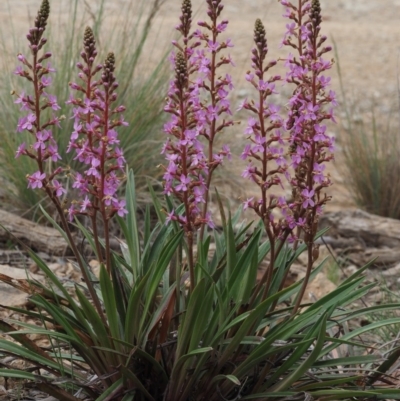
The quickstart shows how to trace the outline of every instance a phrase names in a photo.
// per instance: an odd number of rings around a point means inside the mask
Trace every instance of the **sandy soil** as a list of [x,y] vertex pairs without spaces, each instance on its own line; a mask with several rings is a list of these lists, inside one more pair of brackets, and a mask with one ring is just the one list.
[[[384,118],[396,104],[398,65],[400,42],[400,0],[321,0],[324,20],[322,30],[329,38],[329,42],[335,41],[339,55],[343,78],[348,95],[359,100],[361,114],[368,109],[372,100],[378,105],[379,114]],[[266,27],[271,58],[285,57],[286,49],[279,48],[287,20],[282,17],[284,9],[278,0],[225,0],[224,18],[230,21],[228,35],[236,46],[230,51],[237,67],[228,72],[234,76],[236,84],[236,98],[232,100],[237,103],[242,98],[252,94],[250,89],[243,77],[249,66],[249,52],[252,46],[252,33],[254,21],[258,17],[262,19]],[[154,61],[167,49],[174,34],[173,28],[178,20],[181,0],[166,0],[155,20],[154,31],[148,42],[148,55]],[[15,0],[11,2],[0,1],[0,22],[9,23],[10,15],[17,35],[26,31],[27,17],[35,15],[39,0]],[[353,207],[348,191],[345,187],[340,169],[339,162],[329,167],[336,186],[330,191],[334,196],[329,209],[334,210],[345,207]],[[128,4],[139,4],[139,0],[107,0],[105,15],[109,18],[117,18],[122,8]],[[70,3],[64,0],[52,0],[53,19],[64,13]],[[196,12],[196,18],[204,19],[205,0],[193,0],[193,7]],[[96,10],[100,2],[95,0],[81,0],[82,9]],[[339,82],[336,69],[331,71],[333,89],[339,92]],[[230,137],[236,144],[242,141],[239,127],[232,132]],[[333,134],[339,135],[340,124],[330,128]],[[57,21],[58,30],[65,30],[65,25]],[[241,180],[240,185],[252,190]],[[337,158],[340,162],[340,144]],[[337,114],[340,121],[340,109]],[[63,10],[60,14],[57,10]],[[90,24],[89,15],[87,19]],[[237,148],[240,153],[239,144]]]

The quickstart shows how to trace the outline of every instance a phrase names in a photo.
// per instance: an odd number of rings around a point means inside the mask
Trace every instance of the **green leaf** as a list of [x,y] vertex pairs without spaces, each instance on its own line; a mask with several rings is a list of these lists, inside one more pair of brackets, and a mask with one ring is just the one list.
[[[120,338],[122,329],[119,321],[118,316],[114,291],[113,284],[103,264],[100,267],[100,286],[103,297],[103,300],[109,327],[111,336],[115,338]],[[118,350],[119,347],[115,345]]]
[[[201,312],[205,298],[207,283],[205,279],[202,279],[196,286],[190,298],[186,313],[178,331],[178,342],[177,342],[175,358],[178,360],[185,354],[192,351],[190,345],[197,347],[199,343],[193,344],[192,336],[199,338],[194,331],[193,328],[198,322],[198,317]],[[203,325],[204,321],[200,321]]]
[[[186,377],[185,374],[182,374],[182,368],[186,362],[188,360],[193,357],[207,353],[213,351],[213,347],[206,347],[200,348],[194,350],[189,353],[184,355],[179,358],[174,365],[170,379],[170,387],[175,391],[174,395],[182,387],[176,384],[179,378],[181,383],[184,381]],[[176,396],[171,398],[172,399],[178,398]],[[179,373],[181,376],[179,377]]]
[[107,387],[105,391],[101,393],[101,395],[95,400],[98,401],[104,401],[109,399],[108,397],[119,389],[122,389],[123,387],[123,378],[121,377],[112,384],[111,386]]
[[[234,265],[232,272],[228,276],[228,280],[227,284],[223,293],[223,297],[228,296],[240,303],[243,303],[237,294],[240,293],[243,286],[243,281],[249,270],[249,266],[251,265],[251,262],[258,259],[258,251],[261,232],[259,231],[254,233],[250,241],[245,250],[240,257],[237,257],[235,248],[235,254],[232,261]],[[253,274],[254,272],[254,266],[253,268]]]
[[80,232],[82,232],[84,236],[88,242],[92,251],[95,253],[97,261],[98,260],[100,260],[100,256],[98,254],[98,250],[95,243],[93,236],[86,228],[84,225],[82,225],[78,219],[75,219],[75,223],[78,228],[79,228]]
[[126,220],[126,226],[121,225],[125,230],[124,235],[127,241],[130,257],[130,264],[132,269],[133,275],[135,282],[139,274],[139,270],[141,254],[141,251],[139,239],[139,233],[136,216],[137,210],[134,175],[132,170],[127,171],[126,199],[126,206],[128,213],[125,218]]
[[235,376],[233,375],[225,375],[221,374],[216,376],[212,379],[211,384],[222,380],[229,380],[235,384],[235,385],[240,386],[241,384],[240,380]]
[[370,374],[367,379],[367,384],[369,385],[373,385],[378,379],[384,375],[386,375],[390,368],[399,360],[400,356],[400,347],[397,347],[391,351],[389,356],[381,363],[381,365],[376,368],[375,371]]
[[374,399],[378,394],[379,396],[379,391],[361,390],[343,389],[330,389],[328,390],[319,390],[312,393],[313,397],[324,397],[323,400],[326,401],[334,401],[342,399],[350,399],[353,397],[360,397],[364,398],[364,399],[368,397]]
[[150,212],[150,205],[148,204],[147,203],[145,211],[144,234],[144,239],[143,243],[145,248],[148,243],[149,243],[151,231],[150,226],[151,225],[150,220],[151,219]]
[[[311,331],[305,336],[304,341],[300,341],[294,349],[290,356],[287,359],[268,379],[265,385],[266,389],[273,384],[276,380],[282,376],[287,372],[290,371],[298,365],[304,355],[306,355],[309,348],[313,343],[315,339],[314,336],[315,330]],[[281,390],[284,388],[280,388],[277,390]]]
[[161,279],[163,276],[172,259],[179,244],[181,243],[183,235],[183,231],[181,230],[174,234],[168,242],[163,248],[159,257],[156,264],[152,267],[151,275],[147,281],[147,287],[145,292],[146,294],[146,298],[139,327],[140,331],[138,335],[139,339],[142,339],[143,331],[145,326],[144,324],[147,318],[147,314],[149,313],[151,305],[155,304],[154,303],[154,298],[159,287]]
[[232,223],[230,215],[229,216],[228,222],[226,226],[227,227],[224,227],[225,238],[227,250],[226,249],[227,255],[226,272],[228,280],[231,276],[235,265],[236,257],[236,248],[235,239],[233,231]]
[[[359,328],[355,329],[341,337],[341,340],[348,340],[355,337],[360,336],[361,334],[370,332],[372,330],[389,325],[396,324],[400,324],[400,318],[394,318],[390,319],[385,320],[372,323]],[[332,345],[325,347],[322,353],[321,352],[321,356],[325,355],[329,353],[335,348],[338,346],[336,344],[332,344]]]
[[381,357],[374,355],[363,355],[361,356],[337,358],[326,360],[320,361],[316,361],[314,365],[317,368],[337,366],[362,365],[375,362],[381,359]]
[[317,359],[324,345],[325,338],[326,324],[326,320],[329,313],[325,313],[320,319],[317,326],[319,333],[316,343],[313,350],[307,358],[294,371],[284,378],[271,388],[271,391],[280,391],[288,389],[294,382],[304,375]]
[[346,375],[346,377],[339,378],[330,380],[322,380],[315,383],[308,384],[300,387],[297,389],[300,391],[306,391],[329,387],[337,387],[342,384],[354,383],[355,382],[359,380],[364,378],[364,376],[354,376]]
[[140,281],[131,292],[130,297],[128,301],[128,305],[126,314],[125,329],[125,340],[129,343],[134,344],[136,338],[137,341],[140,332],[141,332],[145,329],[141,327],[141,322],[140,324],[143,309],[143,305],[141,301],[141,298],[148,284],[150,273],[149,271]]
[[76,289],[76,294],[78,298],[85,315],[85,316],[90,323],[93,328],[93,332],[91,334],[92,339],[94,344],[102,345],[102,346],[110,348],[111,344],[107,331],[97,311],[77,286]]
[[152,202],[153,205],[159,221],[161,224],[165,225],[165,221],[166,217],[165,213],[163,213],[163,208],[159,199],[152,186],[148,180],[147,182],[149,191],[151,196]]
[[243,400],[250,400],[255,399],[259,400],[260,399],[271,398],[275,398],[290,397],[295,396],[299,393],[293,392],[279,392],[273,393],[267,392],[269,393],[261,393],[249,395],[241,398]]
[[35,364],[39,364],[42,368],[47,370],[50,372],[58,372],[64,370],[65,373],[71,377],[73,376],[73,371],[66,366],[62,366],[57,362],[44,357],[41,355],[29,350],[24,347],[10,341],[0,339],[0,348],[3,352],[11,354],[31,362]]
[[6,369],[0,368],[0,376],[3,377],[7,377],[17,379],[29,380],[33,381],[38,380],[43,380],[41,377],[25,371],[21,370],[10,369]]
[[137,377],[131,370],[123,366],[122,368],[121,366],[121,371],[124,377],[128,379],[133,380],[132,381],[138,389],[146,398],[147,399],[151,401],[156,401],[151,395],[148,391],[145,386]]
[[398,389],[380,389],[375,391],[381,394],[375,395],[376,399],[381,400],[387,401],[388,400],[400,400],[400,390]]

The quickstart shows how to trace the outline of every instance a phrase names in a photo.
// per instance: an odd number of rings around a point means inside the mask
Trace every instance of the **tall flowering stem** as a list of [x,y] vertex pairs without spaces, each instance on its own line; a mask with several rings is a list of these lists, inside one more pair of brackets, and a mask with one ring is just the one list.
[[[251,198],[244,203],[244,208],[252,208],[263,221],[271,246],[271,258],[269,266],[259,283],[252,300],[253,301],[264,284],[263,300],[266,298],[271,283],[275,261],[286,240],[290,241],[296,248],[299,241],[303,241],[307,244],[308,260],[306,276],[301,290],[293,310],[294,315],[299,308],[310,276],[313,264],[318,257],[318,246],[313,242],[317,231],[319,218],[323,207],[330,198],[322,190],[331,185],[330,176],[324,173],[325,163],[333,159],[333,138],[326,134],[325,120],[333,120],[332,106],[336,106],[335,93],[327,90],[331,79],[324,75],[325,71],[331,68],[333,62],[324,60],[322,56],[332,49],[323,45],[327,38],[320,35],[321,15],[319,0],[299,0],[296,5],[287,0],[280,0],[286,8],[285,16],[293,21],[286,25],[287,30],[282,43],[295,51],[295,55],[290,53],[284,63],[288,70],[285,79],[286,83],[293,84],[295,88],[288,104],[288,117],[284,120],[279,116],[277,107],[267,100],[276,90],[274,82],[281,79],[275,75],[266,80],[265,73],[277,62],[273,61],[266,64],[265,59],[268,51],[264,27],[260,20],[256,20],[254,36],[256,46],[252,51],[252,70],[246,74],[246,78],[258,91],[258,101],[244,101],[241,107],[253,113],[255,117],[250,117],[245,132],[250,141],[242,153],[242,158],[250,161],[242,175],[256,183],[260,189],[259,199]],[[266,194],[270,188],[277,185],[283,186],[288,179],[292,194],[291,200]],[[277,222],[274,210],[279,211],[280,218]],[[283,150],[289,148],[287,153]]]
[[275,186],[281,186],[288,168],[284,153],[283,128],[284,123],[279,114],[279,107],[269,101],[270,96],[276,93],[275,82],[280,81],[281,77],[276,75],[266,78],[266,74],[277,62],[273,60],[267,63],[266,59],[268,51],[265,27],[259,18],[255,21],[254,36],[255,46],[252,50],[252,71],[247,71],[246,78],[258,92],[258,97],[256,101],[246,99],[240,106],[255,115],[249,118],[245,134],[248,138],[250,143],[246,145],[241,158],[250,162],[241,176],[254,182],[260,189],[259,199],[251,198],[244,203],[244,209],[251,208],[262,220],[271,245],[270,258],[270,263],[253,296],[254,300],[263,285],[265,298],[272,281],[274,265],[283,243],[280,248],[276,249],[278,239],[282,237],[286,239],[291,230],[283,221],[276,221],[273,214],[273,209],[287,207],[284,197],[277,200],[276,196],[268,196],[270,189]]
[[51,83],[50,72],[55,72],[50,63],[44,66],[44,61],[51,58],[51,53],[42,51],[43,47],[48,41],[43,37],[50,11],[49,0],[43,0],[35,21],[35,26],[29,30],[27,36],[32,60],[30,61],[22,54],[18,54],[18,59],[21,64],[15,69],[15,74],[24,78],[31,82],[34,90],[32,95],[21,93],[15,102],[21,105],[21,110],[28,114],[20,119],[17,128],[17,132],[27,131],[34,137],[34,143],[30,146],[24,143],[20,144],[16,153],[16,157],[25,156],[29,157],[37,162],[38,170],[34,173],[27,176],[28,187],[34,189],[38,188],[44,190],[55,206],[75,257],[96,308],[104,323],[106,322],[100,302],[92,283],[86,266],[76,246],[64,212],[64,203],[60,199],[67,191],[56,178],[62,173],[63,169],[59,167],[53,170],[51,162],[56,162],[61,159],[57,149],[57,144],[52,134],[51,127],[60,124],[60,118],[52,114],[51,118],[45,119],[43,112],[47,110],[56,111],[60,108],[57,103],[56,97],[47,92]]
[[[109,248],[110,241],[109,232],[109,221],[116,213],[122,217],[127,213],[124,199],[118,199],[117,191],[124,174],[125,162],[122,150],[118,147],[119,143],[116,127],[127,124],[120,115],[126,108],[122,106],[116,107],[111,106],[118,99],[115,90],[118,86],[114,75],[115,65],[114,53],[109,53],[103,65],[94,65],[97,54],[92,28],[86,27],[83,44],[85,49],[80,53],[84,63],[78,62],[77,67],[82,71],[78,74],[83,84],[70,83],[71,88],[83,94],[83,98],[71,96],[68,102],[74,106],[74,130],[71,136],[68,151],[75,150],[77,159],[85,165],[86,169],[83,174],[78,173],[74,174],[73,188],[78,189],[80,195],[83,199],[73,202],[68,210],[70,221],[77,215],[84,215],[91,218],[99,261],[104,262],[98,237],[97,216],[101,216],[104,226],[103,234],[105,239],[105,247],[106,251],[105,260],[107,271],[111,274],[111,262]],[[96,80],[96,75],[101,71],[101,77]]]
[[289,102],[290,106],[286,127],[289,133],[290,148],[289,153],[294,171],[290,181],[292,189],[292,201],[289,207],[293,221],[298,234],[302,233],[307,246],[308,258],[307,272],[293,312],[296,313],[301,303],[311,272],[313,264],[318,257],[318,246],[314,244],[314,239],[317,232],[319,218],[323,207],[330,198],[322,190],[332,184],[329,175],[325,173],[325,163],[333,159],[333,138],[326,134],[327,127],[324,123],[326,119],[334,121],[332,106],[336,105],[335,95],[333,91],[327,91],[331,80],[323,74],[332,67],[332,61],[323,59],[323,55],[331,50],[331,46],[324,46],[327,37],[320,35],[322,18],[319,0],[299,0],[297,6],[286,0],[280,1],[286,8],[286,15],[292,22],[288,24],[283,44],[296,50],[297,55],[290,54],[285,64],[289,70],[286,77],[286,81],[295,85],[295,89]]
[[[234,65],[230,56],[221,55],[222,50],[233,47],[233,45],[230,39],[220,41],[219,37],[226,29],[228,25],[228,20],[219,20],[224,7],[221,0],[206,0],[208,7],[207,14],[210,21],[202,21],[198,22],[198,26],[203,27],[204,31],[197,30],[193,33],[200,41],[204,50],[197,50],[194,61],[198,66],[198,75],[197,84],[200,89],[208,95],[208,104],[200,101],[199,106],[199,122],[204,124],[201,130],[201,134],[205,137],[208,143],[208,148],[206,152],[209,172],[207,178],[202,217],[206,218],[208,211],[209,194],[213,173],[218,166],[222,163],[224,157],[231,158],[230,150],[228,146],[224,144],[220,151],[215,152],[214,145],[216,137],[226,128],[234,124],[233,120],[228,117],[232,115],[228,96],[233,87],[232,77],[228,74],[221,74],[219,71],[222,66],[229,64]],[[202,225],[200,233],[200,240],[202,240],[204,233],[205,225]]]
[[228,74],[217,76],[220,66],[231,63],[230,57],[218,56],[221,51],[231,46],[230,40],[218,42],[218,37],[227,27],[228,21],[218,22],[223,6],[220,1],[207,1],[210,22],[199,22],[198,25],[203,28],[204,32],[199,29],[192,32],[192,10],[190,0],[184,0],[182,4],[182,12],[177,30],[183,35],[182,44],[173,42],[178,52],[171,57],[174,68],[175,76],[170,85],[165,111],[171,114],[172,118],[165,126],[165,131],[169,136],[162,152],[166,154],[168,164],[164,169],[165,193],[176,197],[184,206],[184,214],[179,214],[174,210],[168,214],[167,221],[176,220],[183,228],[186,234],[188,245],[188,261],[192,290],[195,285],[193,246],[196,233],[200,229],[200,239],[202,239],[206,225],[214,227],[208,209],[209,190],[213,173],[218,165],[222,164],[224,157],[230,158],[230,150],[225,144],[219,152],[214,151],[215,137],[234,122],[224,116],[231,114],[229,102],[227,96],[233,87],[231,78]]

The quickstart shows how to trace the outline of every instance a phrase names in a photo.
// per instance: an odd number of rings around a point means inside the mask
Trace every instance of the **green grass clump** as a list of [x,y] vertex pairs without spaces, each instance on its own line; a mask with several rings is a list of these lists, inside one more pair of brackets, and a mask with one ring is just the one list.
[[370,213],[386,217],[400,219],[400,153],[399,130],[398,124],[393,124],[392,113],[384,118],[376,112],[375,101],[371,102],[371,111],[367,115],[358,113],[359,105],[355,102],[349,103],[341,72],[338,55],[336,50],[336,57],[341,88],[342,100],[342,109],[344,116],[344,122],[340,139],[343,150],[345,174],[345,182],[356,204],[362,209]]
[[[71,93],[68,83],[78,81],[78,69],[74,67],[81,51],[84,28],[87,24],[93,28],[97,42],[99,54],[96,60],[101,64],[109,50],[116,54],[116,74],[119,85],[119,97],[116,103],[126,105],[125,119],[130,125],[119,129],[119,137],[128,165],[135,172],[140,190],[148,177],[156,177],[159,173],[157,168],[162,138],[161,130],[162,118],[162,107],[168,81],[168,68],[163,50],[157,50],[162,56],[157,60],[150,60],[149,43],[148,38],[154,17],[162,2],[161,0],[120,3],[117,11],[109,16],[107,12],[108,0],[101,0],[95,10],[91,10],[85,1],[85,10],[78,0],[74,0],[61,6],[58,12],[49,22],[49,42],[46,47],[53,51],[52,64],[56,69],[49,92],[56,95],[61,109],[57,115],[65,115],[61,128],[55,128],[53,133],[59,145],[59,151],[64,165],[78,170],[74,152],[66,153],[70,135],[73,130],[72,107],[65,104]],[[15,134],[17,121],[22,115],[10,94],[14,89],[19,93],[24,90],[24,82],[12,74],[17,63],[16,56],[20,52],[28,56],[28,45],[23,35],[12,33],[12,47],[8,35],[14,31],[14,27],[3,28],[0,46],[2,47],[2,68],[0,74],[0,168],[4,182],[10,189],[13,205],[31,212],[25,213],[32,217],[37,205],[44,200],[44,192],[27,189],[26,175],[37,170],[35,162],[26,157],[15,159],[16,147],[22,142],[31,143],[31,135],[27,132]],[[26,87],[26,93],[30,93],[31,87]],[[10,10],[10,22],[12,14]]]

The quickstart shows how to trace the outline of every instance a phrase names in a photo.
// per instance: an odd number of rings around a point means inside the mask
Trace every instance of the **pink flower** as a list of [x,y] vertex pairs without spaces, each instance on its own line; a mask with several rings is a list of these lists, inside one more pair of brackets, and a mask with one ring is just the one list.
[[28,176],[28,188],[32,188],[33,189],[38,188],[42,188],[43,186],[43,181],[46,177],[46,174],[44,173],[40,173],[40,171],[38,171],[33,174]]
[[13,102],[16,104],[21,104],[21,106],[20,110],[22,111],[26,111],[31,110],[30,105],[28,101],[29,98],[25,96],[25,93],[23,92],[16,98],[18,99]]
[[175,217],[175,212],[173,209],[171,212],[167,213],[167,216],[165,220],[165,224],[167,224],[171,222],[172,221],[176,221],[177,219],[176,215]]
[[125,206],[126,206],[126,202],[123,198],[122,200],[114,202],[113,205],[114,209],[118,212],[117,213],[120,217],[124,217],[128,212],[128,211]]
[[191,180],[191,179],[183,174],[181,174],[180,179],[180,184],[175,187],[176,192],[177,191],[181,191],[185,192],[188,191],[188,185],[190,184]]
[[22,76],[23,77],[25,73],[23,67],[19,65],[18,65],[14,71],[13,73],[16,75]]
[[308,189],[304,189],[301,193],[304,199],[302,204],[303,208],[313,207],[315,204],[315,203],[312,198],[315,194],[315,192],[313,189],[309,190]]
[[214,42],[210,40],[208,41],[208,45],[209,49],[213,52],[216,52],[217,51],[219,47],[219,43],[217,42],[214,43]]
[[222,32],[226,30],[228,23],[228,21],[223,21],[217,25],[217,32],[221,33]]
[[21,143],[18,147],[18,149],[17,149],[15,158],[17,158],[21,156],[21,155],[25,155],[26,153],[26,145],[24,141],[23,143]]
[[83,201],[82,201],[80,205],[81,205],[80,211],[78,212],[82,213],[86,212],[86,209],[90,207],[91,207],[91,203],[87,195]]
[[57,103],[57,101],[56,96],[52,95],[48,95],[49,104],[54,111],[60,110],[61,108]]
[[47,86],[51,85],[52,81],[51,77],[48,77],[44,76],[41,78],[41,82],[43,86],[43,87],[47,87]]
[[32,130],[33,128],[33,124],[36,120],[36,116],[34,114],[30,114],[25,118],[24,122],[21,127],[24,130]]
[[53,184],[54,190],[56,194],[57,197],[59,197],[66,193],[67,191],[62,186],[59,182],[58,180],[53,180]]
[[252,198],[249,198],[245,201],[243,203],[243,210],[245,210],[252,207],[253,206],[253,202],[252,202],[254,199],[254,197],[250,197]]
[[79,213],[78,210],[76,210],[74,205],[73,204],[69,207],[68,212],[69,221],[73,222],[72,221],[74,220],[74,216],[78,214]]

